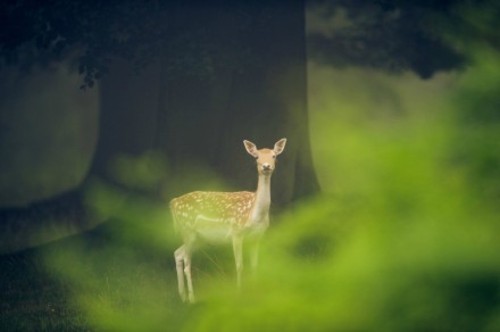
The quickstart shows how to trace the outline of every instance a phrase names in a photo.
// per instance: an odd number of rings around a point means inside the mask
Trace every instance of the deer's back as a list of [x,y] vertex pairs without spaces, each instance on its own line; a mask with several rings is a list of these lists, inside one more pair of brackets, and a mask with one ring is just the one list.
[[204,220],[226,224],[243,225],[247,220],[255,199],[255,193],[246,191],[236,192],[213,192],[195,191],[173,199],[170,203],[171,210],[178,227],[194,227],[197,221]]

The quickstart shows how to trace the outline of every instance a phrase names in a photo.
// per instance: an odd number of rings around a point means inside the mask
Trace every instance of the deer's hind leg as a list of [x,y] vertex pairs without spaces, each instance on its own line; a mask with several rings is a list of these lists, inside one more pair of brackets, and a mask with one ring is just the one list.
[[175,249],[174,255],[176,266],[177,277],[178,283],[178,287],[179,295],[184,303],[187,299],[185,285],[184,275],[185,263],[186,247],[187,246],[183,245],[176,250]]
[[[176,266],[178,282],[179,293],[181,298],[184,302],[188,301],[191,303],[195,302],[192,279],[191,270],[191,266],[192,246],[185,242],[185,244],[180,247],[175,251],[174,255],[176,262]],[[187,283],[187,295],[186,292],[186,287],[185,280]]]
[[185,246],[184,255],[184,273],[186,276],[188,292],[188,300],[190,303],[194,303],[195,301],[193,287],[193,280],[191,277],[191,255],[192,251],[190,247],[189,246]]

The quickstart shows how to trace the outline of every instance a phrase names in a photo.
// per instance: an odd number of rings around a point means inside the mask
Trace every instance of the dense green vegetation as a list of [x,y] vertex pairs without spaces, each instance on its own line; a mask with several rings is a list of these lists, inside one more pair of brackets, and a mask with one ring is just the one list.
[[[231,253],[227,248],[206,248],[195,255],[194,276],[200,302],[193,306],[183,305],[177,297],[172,252],[178,241],[173,236],[167,207],[124,195],[119,190],[97,186],[88,196],[98,216],[112,217],[114,221],[97,229],[93,234],[72,238],[37,251],[4,258],[2,274],[21,263],[31,270],[3,285],[11,291],[4,294],[14,308],[19,305],[31,308],[21,314],[2,310],[2,323],[8,326],[61,326],[105,330],[203,330],[338,330],[409,331],[413,330],[494,331],[500,328],[500,286],[498,253],[500,249],[497,200],[498,144],[498,126],[484,102],[494,98],[494,83],[498,87],[500,62],[489,53],[478,53],[479,62],[464,72],[439,75],[433,80],[423,81],[412,75],[390,76],[374,71],[334,70],[311,64],[310,69],[310,96],[312,139],[315,162],[325,194],[300,203],[275,217],[264,242],[260,272],[256,278],[247,278],[241,294],[236,293]],[[151,156],[145,159],[125,160],[117,169],[130,187],[153,185],[152,172],[144,179],[142,170],[153,161]],[[477,118],[478,109],[490,116],[487,122]],[[160,174],[165,168],[157,161],[154,167]],[[38,262],[35,266],[21,262],[32,259]],[[52,305],[59,315],[50,312]]]
[[[172,253],[179,241],[174,235],[167,206],[101,183],[95,183],[87,194],[87,201],[93,208],[94,218],[112,219],[92,232],[32,250],[0,257],[0,326],[6,330],[227,331],[346,331],[500,331],[500,230],[498,201],[500,194],[500,114],[498,106],[500,83],[500,55],[495,46],[476,36],[498,36],[487,15],[478,11],[470,17],[467,33],[446,37],[469,58],[471,65],[460,71],[438,74],[431,80],[422,80],[409,73],[391,76],[375,70],[335,69],[310,62],[309,79],[310,126],[314,161],[323,190],[322,194],[302,201],[275,215],[263,243],[261,264],[257,277],[247,276],[241,293],[236,291],[231,253],[227,248],[203,248],[194,257],[194,278],[199,302],[193,306],[182,304],[178,297]],[[192,179],[170,175],[166,162],[152,155],[124,159],[115,164],[115,181],[126,187],[138,189],[154,186],[159,177],[170,176],[177,181],[195,181],[202,188],[224,187],[211,174],[191,173]]]

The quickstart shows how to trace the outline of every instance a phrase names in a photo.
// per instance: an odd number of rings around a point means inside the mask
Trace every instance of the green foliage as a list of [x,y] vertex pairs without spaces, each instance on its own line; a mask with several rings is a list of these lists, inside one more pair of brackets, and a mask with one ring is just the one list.
[[[113,220],[92,233],[51,248],[45,255],[45,266],[51,277],[67,287],[68,308],[76,306],[90,329],[129,331],[157,330],[194,331],[305,331],[500,331],[500,226],[498,222],[499,164],[498,84],[500,79],[500,56],[494,48],[470,43],[471,66],[462,72],[438,76],[427,82],[408,74],[392,77],[373,71],[335,70],[312,64],[309,69],[312,146],[316,167],[325,192],[320,196],[299,202],[274,218],[263,242],[260,268],[257,276],[246,275],[241,293],[236,290],[230,249],[204,249],[195,253],[193,268],[195,286],[200,302],[192,306],[182,304],[177,294],[173,251],[180,241],[175,237],[166,202],[152,202],[139,195],[125,194],[119,188],[96,183],[89,193],[88,202],[94,209],[95,217]],[[168,167],[153,154],[137,158],[120,158],[113,166],[116,181],[125,186],[140,190],[151,188],[158,179],[168,175],[172,188],[163,188],[167,193],[198,184],[202,189],[224,187],[220,183],[206,182],[211,174],[190,168],[183,174],[168,174]]]
[[[495,159],[499,132],[493,121],[470,121],[465,115],[482,106],[483,98],[473,99],[482,81],[495,82],[500,65],[478,52],[479,63],[465,72],[439,76],[431,81],[423,81],[412,75],[393,77],[381,73],[356,70],[333,70],[315,65],[310,66],[311,125],[314,159],[325,192],[317,197],[297,203],[272,220],[272,224],[263,242],[260,267],[257,277],[246,274],[242,291],[236,291],[230,246],[224,249],[205,248],[195,253],[193,267],[195,286],[200,302],[192,306],[182,304],[177,294],[173,252],[179,240],[174,237],[166,204],[153,204],[135,197],[123,196],[118,189],[96,186],[88,196],[97,213],[115,221],[99,229],[99,238],[53,251],[46,259],[52,273],[71,286],[74,304],[79,307],[90,327],[99,330],[137,331],[166,329],[184,331],[273,331],[278,329],[290,331],[340,331],[351,330],[374,331],[497,331],[500,327],[500,233],[496,200],[478,194],[478,188],[498,189],[495,172],[477,168],[476,161]],[[152,170],[162,169],[146,155],[144,159],[121,159],[117,179],[146,173],[144,181],[129,179],[128,185],[149,185],[152,181],[141,160],[156,166]],[[192,174],[202,186],[204,175]],[[494,100],[488,84],[485,95]],[[457,150],[467,157],[457,160]],[[189,177],[181,176],[179,184]]]
[[[262,246],[260,271],[256,277],[246,275],[242,292],[236,292],[230,249],[207,248],[197,252],[194,259],[195,288],[201,302],[191,307],[179,302],[172,252],[180,241],[174,235],[167,202],[154,202],[140,195],[168,176],[169,188],[158,188],[166,193],[180,193],[180,188],[217,189],[225,187],[208,172],[191,166],[182,174],[170,174],[164,161],[153,153],[138,158],[122,157],[111,165],[116,182],[139,193],[126,195],[120,188],[95,182],[87,196],[95,218],[111,220],[91,233],[42,249],[44,265],[18,268],[22,263],[2,260],[0,271],[2,288],[0,306],[0,327],[12,330],[112,330],[121,331],[168,330],[203,331],[308,330],[329,331],[500,331],[500,245],[497,201],[500,195],[500,139],[499,116],[500,57],[495,45],[498,36],[495,10],[463,8],[460,12],[466,15],[457,47],[470,57],[471,66],[461,73],[441,75],[426,83],[407,73],[396,78],[369,71],[330,69],[312,64],[310,70],[311,127],[314,158],[325,194],[294,205],[274,219]],[[17,45],[35,39],[39,46],[57,52],[83,41],[89,48],[79,61],[88,86],[105,70],[109,54],[148,62],[162,46],[155,43],[165,31],[155,31],[161,17],[142,14],[159,2],[126,10],[113,3],[100,8],[82,3],[44,10],[33,2],[25,2],[36,9],[29,15],[12,4],[2,10],[13,10],[30,24],[2,23],[19,28],[16,41],[9,38],[15,34],[1,33],[4,58],[10,58]],[[195,63],[211,74],[215,62],[224,62],[217,50],[234,49],[234,43],[219,49],[216,44],[185,43],[191,39],[204,40],[204,30],[179,21],[181,32],[174,41],[166,70],[183,72]],[[390,19],[392,33],[406,16],[391,15],[391,9],[375,14]],[[391,57],[390,66],[407,68],[407,58]],[[151,18],[148,24],[128,25],[135,15]],[[372,41],[383,38],[385,32],[370,28]],[[391,39],[386,42],[388,52],[400,52]],[[237,10],[226,19],[232,20],[246,16]],[[9,183],[10,169],[1,176],[3,186]],[[74,118],[66,118],[63,127],[74,128]],[[29,300],[23,298],[25,289],[34,289]],[[71,168],[83,175],[84,163]],[[211,42],[225,31],[212,31]],[[50,186],[54,179],[42,179],[38,182]],[[48,30],[38,29],[43,22],[49,22]],[[56,142],[64,141],[67,134],[62,132]],[[373,62],[385,57],[372,53]],[[241,57],[255,58],[238,49]],[[371,23],[359,15],[360,24]],[[41,162],[35,166],[54,168]],[[402,22],[411,25],[416,18]],[[14,160],[10,154],[1,160]],[[349,42],[357,36],[348,35]]]

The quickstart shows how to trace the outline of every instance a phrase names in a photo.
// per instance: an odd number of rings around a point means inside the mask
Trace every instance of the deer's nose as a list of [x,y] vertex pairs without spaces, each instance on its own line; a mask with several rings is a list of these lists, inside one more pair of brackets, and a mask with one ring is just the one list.
[[267,163],[264,163],[262,166],[263,169],[265,170],[269,170],[271,169],[271,165]]

